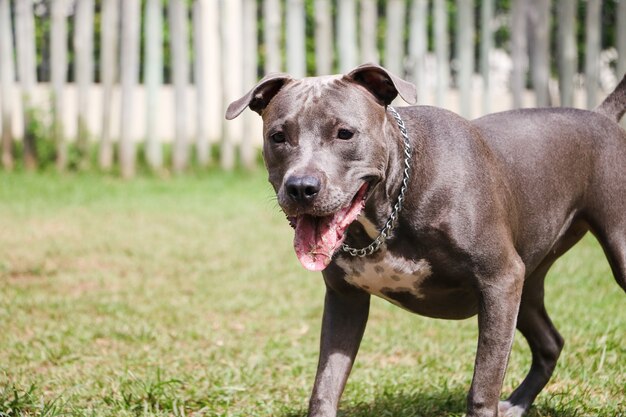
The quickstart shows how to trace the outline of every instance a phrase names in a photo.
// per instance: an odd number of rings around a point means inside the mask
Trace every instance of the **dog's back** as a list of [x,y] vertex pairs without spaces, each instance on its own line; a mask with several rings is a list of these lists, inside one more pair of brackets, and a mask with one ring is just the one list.
[[526,247],[517,248],[528,267],[533,268],[545,259],[546,253],[539,252],[537,248],[551,247],[559,242],[542,242],[535,240],[555,236],[562,237],[582,219],[592,224],[601,223],[598,219],[617,218],[626,218],[626,214],[612,213],[608,198],[625,200],[614,203],[612,207],[626,207],[626,133],[617,123],[626,110],[626,77],[595,111],[567,108],[522,109],[487,115],[472,122],[480,131],[484,139],[501,163],[511,187],[516,189],[518,210],[525,218],[522,234],[534,235],[537,239],[521,239],[526,242],[534,242]]

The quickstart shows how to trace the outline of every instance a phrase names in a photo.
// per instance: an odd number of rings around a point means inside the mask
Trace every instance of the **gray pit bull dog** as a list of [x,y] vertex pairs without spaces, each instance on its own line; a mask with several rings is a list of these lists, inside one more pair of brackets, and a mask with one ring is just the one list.
[[[322,270],[326,288],[319,363],[309,407],[309,416],[334,416],[366,326],[371,295],[379,296],[411,312],[435,318],[464,319],[478,314],[479,338],[474,373],[467,403],[467,416],[522,416],[550,378],[564,343],[544,308],[544,278],[551,265],[590,230],[602,244],[617,283],[626,291],[626,134],[617,123],[626,110],[626,77],[595,111],[561,108],[513,110],[468,121],[448,111],[428,106],[402,107],[395,112],[389,105],[398,95],[411,104],[416,101],[415,87],[376,65],[365,64],[345,75],[295,79],[285,74],[269,75],[227,109],[226,119],[235,118],[248,106],[263,117],[264,159],[280,206],[295,229],[294,249],[300,261],[308,270]],[[532,366],[522,384],[504,401],[498,401],[516,327],[526,337],[532,352]]]

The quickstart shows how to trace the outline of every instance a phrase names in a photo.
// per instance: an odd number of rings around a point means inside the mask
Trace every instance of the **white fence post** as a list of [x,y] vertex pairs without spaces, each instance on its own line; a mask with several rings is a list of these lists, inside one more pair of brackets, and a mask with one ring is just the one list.
[[456,54],[458,69],[458,83],[460,99],[460,113],[463,117],[472,118],[472,78],[474,71],[474,4],[473,0],[457,0],[458,17],[457,24],[457,31]]
[[360,5],[360,47],[361,51],[360,58],[360,63],[378,63],[380,62],[377,44],[378,22],[377,0],[361,0]]
[[483,83],[482,100],[482,114],[486,114],[490,113],[491,101],[491,80],[490,74],[491,70],[490,61],[491,51],[493,47],[493,26],[494,4],[494,0],[482,0],[481,9],[481,22],[480,53],[480,69]]
[[281,18],[281,11],[280,0],[263,0],[264,7],[263,12],[265,29],[264,33],[265,53],[265,74],[281,71],[282,65],[280,42]]
[[13,94],[15,75],[13,52],[13,36],[11,26],[10,7],[9,0],[0,0],[0,106],[0,124],[2,128],[1,134],[2,152],[1,158],[3,168],[9,170],[13,169],[13,135],[12,131],[13,101]]
[[306,76],[306,58],[305,54],[306,50],[305,39],[305,17],[304,0],[287,0],[286,27],[286,42],[287,64],[287,71],[295,78],[301,78]]
[[207,82],[208,97],[206,114],[209,138],[212,143],[221,142],[224,113],[222,86],[221,65],[217,64],[221,61],[221,50],[219,16],[219,0],[209,0],[205,3],[206,25],[205,29],[207,56],[207,63],[210,64],[205,66],[205,78]]
[[[222,21],[223,54],[222,59],[223,70],[224,102],[229,103],[239,98],[243,94],[242,79],[242,35],[241,30],[242,0],[223,0],[222,5],[222,10],[223,14]],[[226,170],[232,170],[235,166],[235,143],[240,143],[242,134],[242,124],[241,120],[238,119],[224,123],[224,132],[221,150],[221,167]]]
[[600,33],[602,0],[587,0],[585,14],[585,32],[586,36],[585,41],[585,71],[586,101],[586,105],[588,109],[594,108],[598,103],[599,66],[601,43]]
[[123,0],[121,12],[121,57],[120,61],[121,99],[121,111],[120,153],[120,160],[122,176],[126,178],[134,176],[135,172],[135,146],[132,135],[132,127],[136,123],[134,110],[135,98],[135,90],[138,82],[139,68],[139,27],[137,23],[140,15],[140,0]]
[[573,89],[574,75],[576,71],[577,57],[575,31],[576,3],[572,1],[558,1],[558,43],[559,76],[560,106],[573,107]]
[[400,77],[404,77],[403,59],[405,55],[404,44],[404,32],[406,15],[405,4],[405,0],[387,0],[387,29],[385,39],[385,54],[384,59],[385,67],[391,72]]
[[87,119],[90,106],[90,90],[93,80],[93,46],[94,0],[80,0],[76,5],[74,42],[75,60],[75,76],[76,80],[78,113],[77,122],[77,135],[76,144],[81,155],[80,166],[85,169],[89,162],[89,138],[90,134]]
[[145,99],[146,106],[145,129],[145,140],[146,161],[152,170],[161,170],[163,163],[163,156],[162,147],[157,132],[158,115],[160,104],[160,91],[162,86],[163,58],[163,38],[162,34],[163,28],[163,7],[161,0],[146,0],[144,15],[145,40],[144,81],[146,94]]
[[418,101],[421,101],[421,97],[426,94],[425,69],[425,64],[427,49],[427,41],[428,37],[427,28],[427,14],[428,0],[414,0],[411,7],[409,28],[410,32],[409,43],[409,56],[411,71],[411,80],[415,83],[418,93]]
[[65,113],[64,98],[64,92],[67,79],[67,0],[53,0],[51,6],[51,60],[52,108],[52,132],[57,152],[56,161],[56,165],[59,170],[64,170],[67,164],[67,146],[65,136],[65,128],[63,118]]
[[323,75],[331,74],[333,70],[333,34],[331,8],[331,4],[330,0],[315,0],[315,46],[316,68],[316,75]]
[[[243,89],[251,88],[257,82],[257,35],[256,0],[243,0],[243,60],[242,64],[243,68]],[[243,167],[249,170],[253,169],[255,165],[255,152],[253,140],[257,131],[255,127],[259,117],[251,112],[244,113],[244,126],[240,149],[241,160]],[[304,71],[304,49],[301,50],[302,67],[300,70]],[[302,26],[302,41],[304,44],[304,26]],[[304,14],[300,17],[304,20]],[[302,20],[301,25],[305,24]]]
[[448,22],[448,14],[446,8],[446,4],[445,0],[434,0],[434,22],[435,44],[435,49],[437,65],[436,94],[436,105],[441,106],[445,106],[445,101],[449,86],[449,45]]
[[189,144],[188,117],[188,97],[187,92],[189,81],[189,56],[187,24],[187,9],[186,0],[169,0],[169,12],[172,72],[175,98],[175,135],[173,147],[173,170],[178,173],[183,171],[187,166],[188,162]]
[[520,108],[523,104],[522,95],[525,88],[526,75],[528,66],[527,43],[527,11],[528,7],[527,0],[512,0],[511,23],[511,54],[513,65],[511,76],[512,102],[513,108]]
[[356,33],[356,9],[354,0],[338,0],[336,22],[337,20],[339,66],[340,72],[347,73],[357,65],[358,59]]
[[550,64],[549,60],[550,46],[550,0],[532,0],[529,9],[530,27],[533,29],[530,31],[531,37],[530,47],[531,61],[531,72],[536,101],[536,105],[540,107],[545,107],[550,105],[550,101],[549,88],[548,84],[550,75]]
[[35,169],[37,164],[36,147],[31,125],[34,109],[32,101],[34,88],[36,81],[36,66],[35,43],[33,8],[32,0],[19,0],[15,5],[16,53],[17,51],[18,77],[20,82],[24,123],[23,138],[25,165],[28,170]]
[[100,145],[98,158],[100,168],[104,170],[110,170],[113,164],[113,152],[112,127],[113,91],[118,72],[117,67],[117,63],[119,24],[119,0],[103,0],[102,4],[101,27],[101,45],[100,52],[101,60],[100,64],[101,72],[102,104],[102,113]]
[[207,37],[206,0],[194,0],[192,13],[194,62],[194,76],[196,96],[196,137],[195,141],[196,149],[196,153],[198,164],[203,167],[208,165],[210,161],[210,154],[208,132],[207,104],[208,96],[206,75],[207,57],[207,50],[206,45]]

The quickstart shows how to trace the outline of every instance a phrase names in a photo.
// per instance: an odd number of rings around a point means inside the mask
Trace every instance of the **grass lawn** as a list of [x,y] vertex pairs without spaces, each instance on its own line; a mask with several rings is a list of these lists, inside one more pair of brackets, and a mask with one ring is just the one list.
[[[318,337],[324,290],[321,275],[302,270],[292,250],[292,231],[278,209],[264,174],[213,174],[167,179],[142,178],[129,182],[100,175],[0,174],[0,415],[143,416],[304,416],[317,361]],[[421,318],[374,298],[368,328],[341,405],[341,416],[462,416],[472,372],[476,341],[476,319],[457,322]],[[588,237],[554,266],[547,283],[547,307],[567,342],[554,376],[538,399],[530,416],[626,416],[626,297],[614,281],[598,243]],[[530,364],[530,355],[523,337],[517,334],[503,393],[507,394],[522,379]]]

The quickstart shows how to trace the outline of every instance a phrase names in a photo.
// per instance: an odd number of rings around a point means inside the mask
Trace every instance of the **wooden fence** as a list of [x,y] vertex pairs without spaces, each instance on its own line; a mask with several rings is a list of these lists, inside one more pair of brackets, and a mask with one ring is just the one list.
[[[61,171],[68,166],[68,145],[76,148],[81,156],[80,165],[89,165],[89,150],[98,145],[98,165],[106,171],[118,163],[125,178],[135,175],[138,145],[143,147],[148,165],[157,171],[169,167],[176,172],[184,171],[194,157],[201,166],[211,165],[211,148],[218,143],[221,167],[231,169],[238,163],[250,169],[255,163],[260,134],[258,118],[249,112],[234,122],[223,123],[224,106],[244,93],[262,74],[284,70],[296,77],[347,71],[363,62],[379,62],[397,74],[416,83],[421,102],[453,108],[468,118],[496,110],[533,105],[572,105],[595,106],[601,98],[600,87],[610,88],[626,70],[626,0],[395,0],[0,0],[0,112],[2,167],[13,168],[16,142],[21,141],[26,169],[34,169],[38,164],[36,127],[43,111],[46,131],[54,141],[56,164]],[[164,157],[163,142],[171,141],[171,162]],[[584,40],[584,66],[577,47],[581,33]],[[608,27],[613,35],[609,42],[601,40]],[[496,45],[502,31],[507,39]]]

